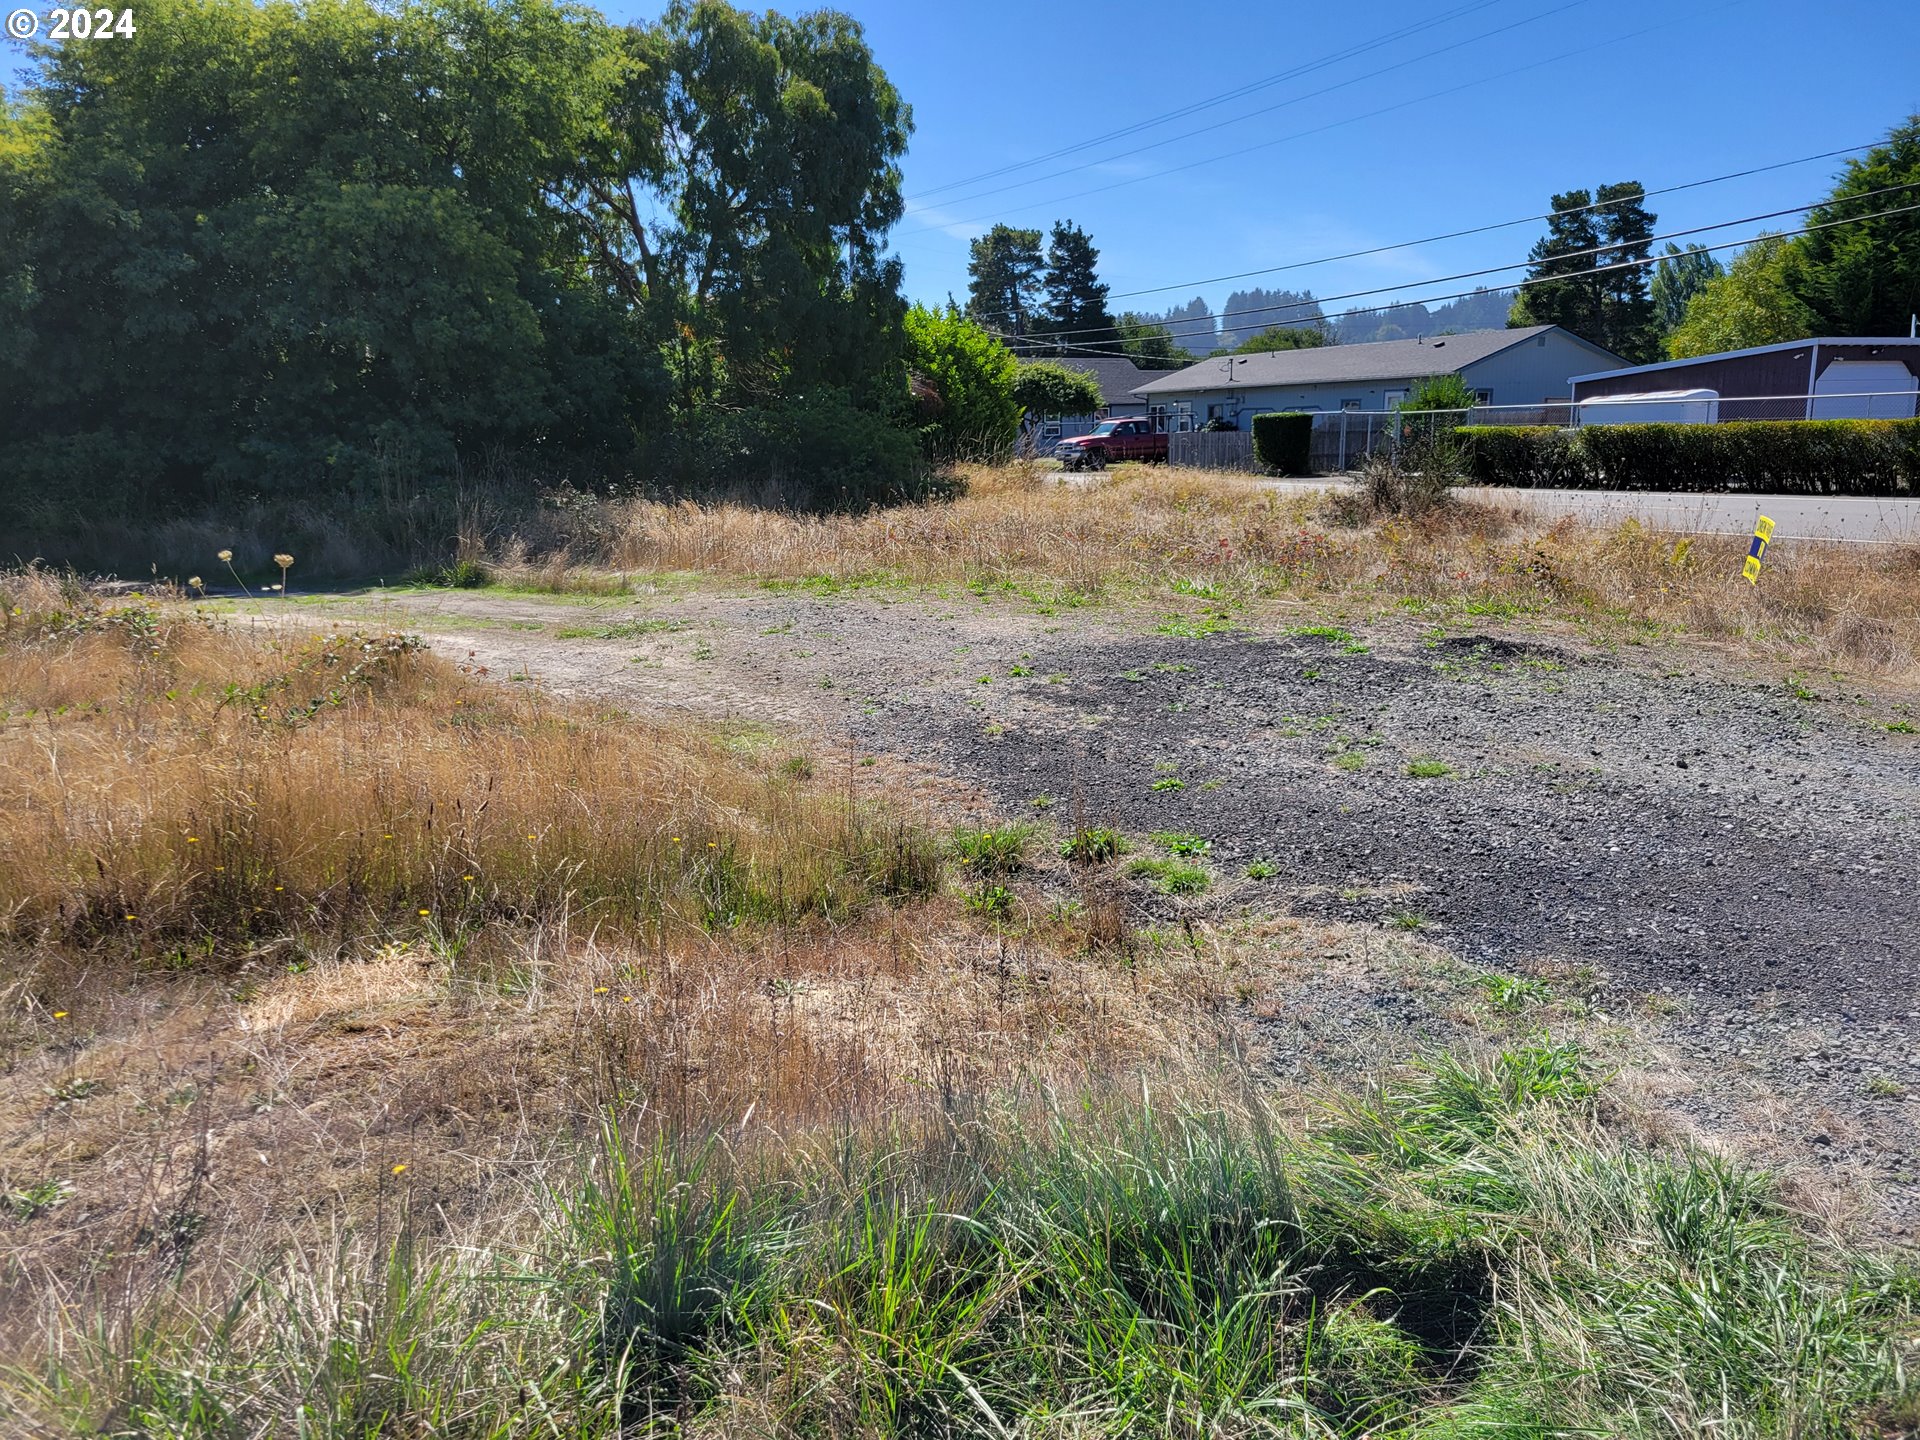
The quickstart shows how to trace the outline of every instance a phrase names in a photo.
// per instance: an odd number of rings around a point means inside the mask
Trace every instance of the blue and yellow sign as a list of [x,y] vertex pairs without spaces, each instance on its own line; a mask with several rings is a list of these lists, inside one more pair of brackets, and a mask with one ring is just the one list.
[[1743,565],[1743,575],[1750,585],[1756,585],[1765,551],[1773,536],[1775,525],[1772,519],[1763,515],[1758,519],[1748,555]]

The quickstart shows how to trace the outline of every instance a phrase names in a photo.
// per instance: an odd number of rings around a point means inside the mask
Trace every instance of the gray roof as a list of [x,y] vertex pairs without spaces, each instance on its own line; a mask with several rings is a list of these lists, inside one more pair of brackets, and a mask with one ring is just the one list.
[[[1146,395],[1227,389],[1225,361],[1233,359],[1232,386],[1286,387],[1407,379],[1454,372],[1559,327],[1548,325],[1399,340],[1329,345],[1315,348],[1212,358],[1140,385],[1134,393]],[[1601,355],[1610,353],[1565,331],[1567,338]]]
[[1145,370],[1137,366],[1131,359],[1123,357],[1054,356],[1036,355],[1026,358],[1030,361],[1046,361],[1091,376],[1101,388],[1104,403],[1109,406],[1129,402],[1136,387],[1164,372]]

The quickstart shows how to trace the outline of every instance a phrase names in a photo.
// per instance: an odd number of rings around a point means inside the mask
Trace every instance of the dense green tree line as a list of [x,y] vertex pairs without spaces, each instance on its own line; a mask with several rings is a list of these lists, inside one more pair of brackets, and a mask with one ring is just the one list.
[[714,0],[676,1],[658,22],[619,29],[584,7],[547,0],[150,0],[133,39],[42,51],[34,82],[0,113],[0,469],[14,517],[91,501],[179,509],[242,493],[349,494],[381,469],[429,478],[480,452],[509,452],[547,479],[572,474],[722,481],[715,448],[751,458],[756,414],[771,437],[791,433],[796,406],[843,415],[835,433],[912,428],[899,265],[881,252],[901,208],[898,182],[911,114],[845,15],[753,16]]

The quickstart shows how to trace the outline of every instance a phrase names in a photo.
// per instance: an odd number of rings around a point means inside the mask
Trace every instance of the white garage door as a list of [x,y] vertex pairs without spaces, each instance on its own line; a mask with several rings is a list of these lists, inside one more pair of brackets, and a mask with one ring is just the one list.
[[1821,373],[1816,382],[1810,416],[1816,419],[1874,418],[1879,419],[1913,418],[1916,414],[1916,392],[1920,390],[1920,383],[1901,361],[1834,361]]

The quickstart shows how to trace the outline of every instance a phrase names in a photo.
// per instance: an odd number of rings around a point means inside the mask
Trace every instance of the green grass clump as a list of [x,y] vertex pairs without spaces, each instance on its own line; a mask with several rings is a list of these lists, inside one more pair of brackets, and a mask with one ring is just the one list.
[[961,1125],[940,1106],[887,1124],[750,1145],[737,1134],[647,1138],[610,1123],[577,1179],[554,1186],[523,1245],[434,1246],[419,1234],[262,1263],[257,1278],[200,1314],[173,1295],[121,1327],[73,1325],[35,1361],[0,1370],[0,1401],[29,1433],[413,1435],[768,1433],[827,1436],[1028,1434],[1031,1416],[1073,1416],[1073,1434],[1510,1440],[1569,1435],[1778,1440],[1902,1434],[1917,1397],[1901,1358],[1913,1335],[1920,1282],[1907,1262],[1850,1250],[1785,1206],[1771,1178],[1700,1149],[1639,1144],[1605,1127],[1596,1079],[1577,1050],[1542,1041],[1477,1062],[1431,1057],[1365,1093],[1322,1096],[1323,1120],[1294,1137],[1251,1095],[1225,1106],[1099,1091],[1058,1101],[975,1099]]
[[1082,827],[1060,845],[1060,853],[1062,857],[1076,863],[1089,864],[1105,862],[1118,856],[1127,848],[1123,837],[1118,830],[1107,827]]
[[1407,763],[1406,772],[1410,777],[1418,779],[1433,779],[1449,777],[1453,774],[1453,768],[1445,762],[1429,758],[1416,758]]
[[1244,873],[1248,879],[1263,880],[1272,878],[1280,872],[1277,862],[1264,858],[1256,858],[1245,867]]
[[482,562],[471,558],[461,558],[423,567],[408,577],[408,583],[425,587],[459,589],[477,589],[486,587],[492,578],[488,569]]
[[676,632],[687,628],[685,621],[662,619],[649,619],[592,626],[569,626],[558,629],[555,633],[557,639],[593,639],[612,640],[636,638],[648,634]]
[[1185,858],[1203,856],[1211,851],[1212,842],[1190,832],[1156,831],[1150,833],[1150,839],[1174,856]]
[[1169,895],[1185,895],[1202,893],[1210,886],[1211,878],[1208,871],[1201,867],[1174,860],[1141,858],[1127,865],[1127,873],[1131,876],[1154,879],[1156,890]]
[[1168,792],[1185,790],[1185,782],[1177,776],[1164,776],[1151,783],[1150,789],[1155,792]]
[[1017,873],[1025,867],[1027,849],[1036,829],[1031,823],[1015,822],[988,828],[964,827],[953,832],[952,846],[955,857],[972,875],[979,877],[1002,877]]

